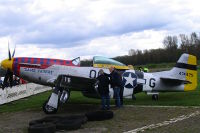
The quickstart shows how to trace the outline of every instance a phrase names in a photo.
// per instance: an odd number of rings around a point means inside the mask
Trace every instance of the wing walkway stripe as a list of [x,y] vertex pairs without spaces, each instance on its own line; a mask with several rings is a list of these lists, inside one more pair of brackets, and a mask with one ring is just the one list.
[[143,131],[153,129],[169,125],[170,124],[178,122],[183,120],[188,119],[192,117],[194,117],[198,115],[200,115],[200,112],[198,111],[196,111],[192,113],[187,115],[183,115],[173,118],[169,120],[164,121],[160,123],[148,125],[140,128],[136,128],[136,129],[125,132],[123,133],[130,133],[145,132]]
[[200,107],[200,106],[167,106],[155,105],[151,106],[153,105],[123,105],[126,107],[137,107],[150,108],[195,108],[199,109]]
[[[123,107],[132,107],[139,108],[137,107],[146,108],[189,108],[200,109],[200,106],[166,106],[152,105],[154,106],[150,105],[123,105]],[[83,105],[92,105],[90,104],[80,104]],[[111,105],[109,106],[113,107],[116,105]]]

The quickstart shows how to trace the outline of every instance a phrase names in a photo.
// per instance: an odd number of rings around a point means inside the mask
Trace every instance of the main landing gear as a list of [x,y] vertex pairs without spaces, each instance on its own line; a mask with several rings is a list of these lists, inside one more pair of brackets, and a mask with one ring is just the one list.
[[70,95],[70,91],[68,89],[55,87],[55,88],[52,93],[50,97],[49,97],[47,101],[44,102],[43,107],[43,111],[47,114],[55,114],[57,112],[58,108],[61,104],[66,103],[69,99]]

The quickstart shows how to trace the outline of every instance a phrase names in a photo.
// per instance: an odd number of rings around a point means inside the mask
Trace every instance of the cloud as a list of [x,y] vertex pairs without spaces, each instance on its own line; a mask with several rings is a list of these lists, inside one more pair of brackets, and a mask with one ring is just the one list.
[[109,57],[124,55],[127,55],[129,50],[132,49],[142,49],[140,50],[155,48],[161,48],[163,44],[162,45],[162,40],[166,34],[166,31],[160,31],[160,32],[152,30],[144,30],[146,31],[138,32],[134,32],[121,35],[106,37],[95,39],[89,42],[88,45],[84,45],[79,47],[76,47],[72,50],[77,51],[79,52],[77,53],[83,57],[81,58],[86,58],[90,57],[90,58],[94,55],[101,55]]
[[[153,48],[158,48],[162,47],[162,40],[165,35],[166,35],[166,31],[160,31],[160,32],[152,30],[144,30],[146,31],[138,32],[134,32],[121,35],[105,37],[94,39],[90,41],[89,40],[86,44],[80,45],[73,47],[61,47],[63,48],[57,47],[43,47],[39,45],[32,44],[22,45],[17,45],[16,52],[16,56],[14,57],[36,57],[51,58],[68,59],[72,59],[80,56],[82,60],[83,59],[91,59],[95,55],[99,55],[109,57],[111,57],[123,55],[127,55],[129,50],[132,49],[141,49],[141,50]],[[7,46],[5,45],[0,45],[1,46],[0,53],[5,56],[3,57],[7,59]],[[6,36],[4,39],[0,40],[0,44],[1,43],[7,44],[7,41]],[[10,46],[12,50],[14,47],[13,42],[9,42],[13,45]]]
[[[199,1],[195,0],[187,1],[189,0],[148,0],[144,1],[138,0],[78,0],[74,1],[60,0],[19,0],[8,0],[4,1],[0,1],[0,46],[3,56],[6,52],[7,46],[4,51],[4,46],[9,38],[12,44],[17,44],[20,53],[17,54],[20,56],[37,56],[38,51],[43,52],[38,56],[43,56],[61,58],[69,58],[77,56],[83,56],[84,59],[95,55],[105,55],[111,57],[119,55],[127,54],[129,49],[148,49],[162,47],[162,41],[165,35],[176,35],[183,33],[199,32],[200,26],[200,14]],[[30,51],[25,49],[32,49]]]
[[[116,1],[118,2],[110,1],[111,2],[103,1],[96,1],[84,0],[81,5],[77,2],[55,1],[37,1],[24,2],[20,8],[15,6],[15,4],[9,7],[9,1],[6,5],[10,8],[1,8],[4,15],[0,16],[2,23],[2,27],[6,27],[1,33],[2,34],[7,35],[7,33],[11,32],[12,38],[18,43],[36,43],[47,44],[51,43],[56,44],[66,44],[66,46],[69,46],[75,42],[79,42],[85,40],[89,40],[95,38],[106,36],[111,36],[116,35],[125,34],[129,32],[140,31],[151,29],[158,29],[166,25],[172,20],[167,17],[169,15],[170,11],[162,9],[154,4],[141,2],[137,1],[133,2],[127,1],[129,2]],[[20,3],[16,2],[16,6]],[[6,28],[11,26],[13,28]]]

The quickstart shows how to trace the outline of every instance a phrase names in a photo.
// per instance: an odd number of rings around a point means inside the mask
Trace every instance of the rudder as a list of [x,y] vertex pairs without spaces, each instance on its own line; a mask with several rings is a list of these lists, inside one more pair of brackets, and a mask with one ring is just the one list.
[[195,90],[197,86],[197,61],[196,56],[188,54],[184,54],[186,53],[182,54],[177,63],[175,67],[177,71],[178,70],[182,70],[179,72],[179,76],[190,82],[190,83],[184,85],[184,91],[188,91]]

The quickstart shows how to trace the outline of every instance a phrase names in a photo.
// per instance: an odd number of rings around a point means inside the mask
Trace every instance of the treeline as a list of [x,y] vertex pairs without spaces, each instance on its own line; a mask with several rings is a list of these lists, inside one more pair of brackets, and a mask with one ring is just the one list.
[[[143,65],[151,63],[161,63],[176,62],[182,53],[187,53],[195,55],[199,60],[200,56],[200,35],[194,32],[189,35],[181,34],[178,36],[166,36],[163,41],[163,48],[146,50],[138,50],[130,49],[128,55],[115,57],[114,59],[115,59],[127,65]],[[82,65],[87,66],[92,64],[92,62],[91,60],[87,60],[85,61],[81,61]]]

